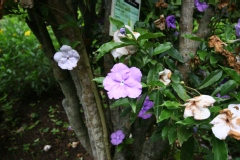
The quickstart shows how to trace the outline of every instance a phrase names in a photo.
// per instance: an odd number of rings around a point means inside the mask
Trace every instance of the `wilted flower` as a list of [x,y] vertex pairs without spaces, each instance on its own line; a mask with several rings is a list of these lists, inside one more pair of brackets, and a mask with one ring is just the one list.
[[188,102],[183,105],[186,106],[184,112],[184,118],[190,117],[192,116],[195,118],[193,119],[200,120],[206,119],[210,116],[210,112],[208,108],[206,107],[211,106],[212,106],[215,101],[216,101],[213,97],[206,95],[202,95],[195,97],[188,100],[187,100]]
[[175,29],[176,28],[176,24],[175,17],[174,15],[169,15],[171,16],[167,16],[166,19],[167,27],[170,28],[174,28]]
[[44,151],[48,151],[51,147],[51,145],[45,145],[43,149]]
[[[123,55],[126,55],[135,53],[137,48],[135,46],[131,45],[127,46],[118,48],[112,50],[111,53],[112,54],[114,58],[119,58]],[[127,30],[124,29],[127,28],[134,36],[136,40],[140,35],[138,32],[133,32],[130,26],[125,25],[125,28],[121,28],[121,29],[116,31],[114,34],[113,38],[114,42],[122,42],[121,39],[122,38],[126,38],[124,37],[128,36],[128,38],[131,38],[131,35],[128,35],[122,33]]]
[[199,0],[195,0],[194,5],[195,3],[195,7],[199,10],[198,11],[202,12],[208,8],[209,6],[209,5],[205,3],[207,2],[199,2]]
[[237,24],[235,25],[236,35],[238,37],[240,37],[240,19],[239,19]]
[[223,140],[228,136],[232,137],[238,140],[240,140],[240,104],[231,104],[227,107],[229,108],[224,109],[219,112],[220,114],[211,121],[210,124],[213,124],[212,131],[215,136],[219,139]]
[[58,64],[59,67],[63,69],[73,70],[72,69],[77,66],[77,63],[80,58],[80,56],[77,51],[72,49],[70,46],[64,45],[60,48],[60,52],[55,53],[54,58],[54,59]]
[[141,117],[143,119],[147,119],[151,117],[153,115],[149,113],[145,113],[154,106],[154,103],[148,99],[150,98],[148,97],[147,96],[144,102],[143,106],[138,115],[138,117]]
[[163,1],[165,0],[159,0],[159,2],[156,2],[155,6],[158,8],[167,8],[168,6],[168,4]]
[[142,74],[140,70],[138,68],[134,67],[128,68],[125,64],[121,63],[117,63],[119,64],[115,64],[111,70],[111,73],[108,73],[108,74],[104,80],[103,83],[104,89],[108,91],[107,93],[109,98],[112,99],[112,98],[117,99],[126,97],[135,98],[136,98],[141,94],[142,90],[141,80]]
[[117,130],[117,131],[111,134],[111,143],[114,145],[119,145],[121,142],[122,144],[122,142],[125,137],[125,136],[122,130]]
[[165,27],[166,21],[164,17],[164,15],[160,15],[160,18],[154,21],[154,25],[161,30],[165,30]]
[[164,83],[164,85],[167,85],[172,81],[170,80],[172,73],[169,69],[164,69],[164,71],[159,72],[159,77],[160,81]]
[[72,142],[71,144],[72,148],[76,148],[80,142]]

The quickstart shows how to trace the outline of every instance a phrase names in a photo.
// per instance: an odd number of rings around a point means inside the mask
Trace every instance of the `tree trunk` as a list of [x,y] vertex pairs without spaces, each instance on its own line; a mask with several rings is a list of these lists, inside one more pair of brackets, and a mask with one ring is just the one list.
[[[82,104],[84,112],[87,127],[93,154],[93,158],[100,160],[111,159],[109,145],[108,140],[109,142],[105,119],[98,91],[94,82],[92,81],[93,77],[92,71],[82,37],[82,34],[77,26],[68,26],[60,30],[62,37],[67,37],[71,43],[78,41],[81,43],[75,49],[80,53],[80,59],[76,68],[71,71],[70,72],[76,87],[78,96]],[[71,16],[74,20],[74,15],[69,8],[67,8],[65,3],[60,3],[56,0],[52,1],[48,0],[48,5],[51,9],[52,7],[51,12],[56,22],[56,25],[59,26],[67,24],[69,21],[66,17],[66,15]]]
[[50,37],[46,28],[45,22],[39,17],[43,17],[35,10],[35,13],[32,9],[28,9],[28,14],[31,20],[27,20],[27,23],[41,44],[44,52],[50,61],[53,69],[54,75],[60,86],[65,96],[65,98],[63,101],[63,106],[67,114],[67,115],[69,122],[76,134],[76,135],[81,142],[81,143],[90,155],[92,155],[92,150],[91,148],[88,134],[87,129],[80,115],[80,104],[76,93],[76,89],[69,73],[69,71],[61,70],[53,59],[53,57],[56,51],[55,50]]

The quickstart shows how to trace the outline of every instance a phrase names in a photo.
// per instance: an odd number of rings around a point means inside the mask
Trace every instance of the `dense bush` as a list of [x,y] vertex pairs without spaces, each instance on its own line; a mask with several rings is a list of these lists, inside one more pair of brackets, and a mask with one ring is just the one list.
[[4,93],[18,95],[22,95],[29,94],[33,92],[40,94],[43,92],[48,90],[55,85],[56,85],[53,76],[48,59],[44,55],[42,51],[41,46],[35,37],[26,24],[24,20],[24,15],[11,17],[12,16],[5,16],[0,22],[0,78],[0,93]]

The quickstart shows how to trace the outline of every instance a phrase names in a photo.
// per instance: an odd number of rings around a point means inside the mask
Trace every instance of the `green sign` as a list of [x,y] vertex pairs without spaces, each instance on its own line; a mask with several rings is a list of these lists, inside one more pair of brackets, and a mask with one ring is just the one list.
[[[112,2],[111,15],[112,17],[121,21],[128,25],[131,24],[129,25],[133,28],[135,22],[139,20],[140,10],[141,0],[113,0]],[[110,35],[113,35],[116,30],[117,30],[116,26],[115,26],[111,24],[110,27]]]

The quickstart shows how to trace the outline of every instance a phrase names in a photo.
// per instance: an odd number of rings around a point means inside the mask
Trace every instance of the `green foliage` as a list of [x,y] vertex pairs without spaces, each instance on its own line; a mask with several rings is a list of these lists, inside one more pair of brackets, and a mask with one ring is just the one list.
[[57,84],[55,84],[52,72],[49,62],[42,52],[41,46],[37,40],[24,21],[24,16],[15,16],[13,17],[9,16],[5,16],[0,22],[0,78],[1,79],[0,84],[0,93],[14,94],[19,96],[23,96],[32,92],[39,94],[52,88]]
[[[208,46],[207,39],[200,38],[193,34],[186,34],[181,36],[196,42],[200,44],[196,55],[199,59],[199,64],[191,63],[188,75],[190,80],[185,83],[181,73],[178,69],[177,65],[185,62],[176,45],[179,40],[178,37],[174,36],[173,32],[178,30],[178,26],[176,29],[166,29],[164,32],[154,28],[151,18],[156,18],[153,11],[147,15],[145,20],[136,24],[135,32],[139,32],[140,36],[136,39],[127,37],[121,39],[122,42],[109,42],[102,45],[98,50],[97,60],[114,49],[131,45],[136,47],[136,53],[122,56],[119,60],[115,59],[116,62],[125,62],[129,67],[134,66],[140,68],[143,76],[141,83],[144,85],[141,97],[135,99],[127,98],[121,98],[115,101],[111,106],[111,108],[120,106],[124,108],[121,114],[121,118],[130,113],[130,124],[134,123],[146,97],[154,102],[154,107],[147,112],[153,115],[156,121],[155,125],[159,126],[152,133],[151,139],[154,141],[161,138],[169,141],[170,146],[174,148],[177,142],[181,148],[173,150],[175,159],[195,159],[195,156],[199,156],[203,155],[207,159],[215,159],[217,160],[226,159],[229,152],[225,141],[215,138],[211,130],[212,125],[209,124],[214,117],[218,115],[219,111],[227,107],[228,104],[238,104],[240,99],[239,89],[240,79],[239,74],[233,69],[223,66],[225,58],[212,50]],[[213,107],[210,108],[211,115],[208,119],[197,120],[192,117],[183,118],[185,108],[184,104],[190,99],[200,95],[211,95],[216,101]],[[224,40],[230,40],[235,38],[232,24],[226,25],[229,21],[222,18],[220,22],[213,22],[219,32],[219,36]],[[171,70],[171,82],[167,84],[160,80],[159,72],[167,68]],[[178,6],[170,5],[163,14],[169,15],[172,13],[178,13]],[[119,28],[124,27],[123,23],[116,19],[110,18],[110,22]],[[217,94],[223,95],[229,95],[230,99],[225,99],[217,96]],[[233,51],[236,44],[231,44],[227,49]],[[195,33],[199,26],[198,22],[194,21]],[[203,147],[198,143],[207,143],[209,149]],[[194,53],[188,53],[194,62]],[[102,77],[99,79],[93,79],[101,84]],[[200,142],[198,137],[205,140]],[[195,18],[198,19],[197,15]]]

